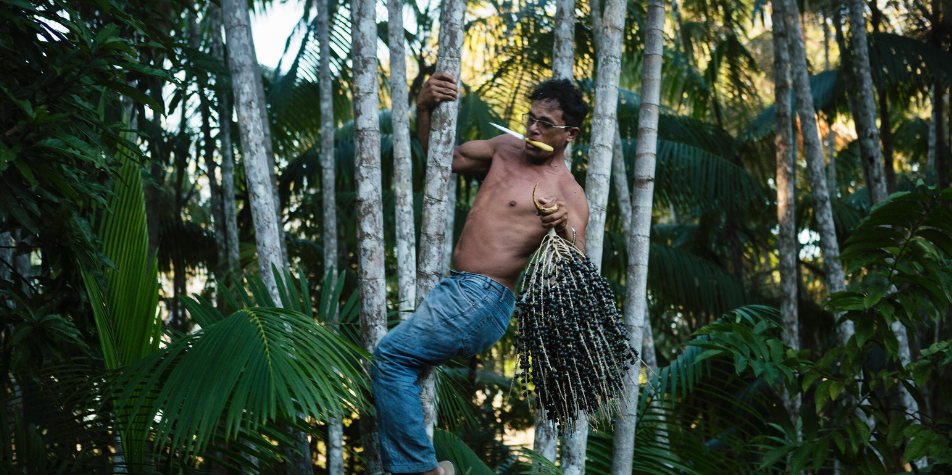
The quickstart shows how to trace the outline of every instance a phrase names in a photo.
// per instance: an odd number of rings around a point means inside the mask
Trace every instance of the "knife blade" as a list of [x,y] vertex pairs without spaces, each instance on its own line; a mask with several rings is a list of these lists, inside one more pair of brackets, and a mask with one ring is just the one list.
[[503,126],[490,122],[490,124],[500,130],[521,140],[524,140],[529,143],[545,151],[549,152],[554,151],[552,147],[544,143],[528,139],[525,136]]

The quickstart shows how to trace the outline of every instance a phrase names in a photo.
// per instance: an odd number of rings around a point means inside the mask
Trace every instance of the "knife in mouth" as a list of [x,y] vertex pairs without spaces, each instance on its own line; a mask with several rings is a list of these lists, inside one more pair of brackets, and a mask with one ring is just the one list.
[[524,140],[528,143],[545,151],[549,152],[554,151],[552,147],[544,143],[528,139],[523,135],[516,132],[512,130],[494,123],[489,123],[498,129],[521,140]]

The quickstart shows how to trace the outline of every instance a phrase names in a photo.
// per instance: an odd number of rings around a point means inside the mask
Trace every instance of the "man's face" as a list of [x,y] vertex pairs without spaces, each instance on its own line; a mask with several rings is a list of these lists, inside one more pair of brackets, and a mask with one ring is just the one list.
[[579,129],[575,127],[566,127],[561,110],[556,100],[547,99],[534,101],[527,115],[526,132],[526,138],[548,144],[554,148],[554,152],[546,152],[528,143],[526,147],[527,154],[536,157],[546,157],[564,148],[578,133]]

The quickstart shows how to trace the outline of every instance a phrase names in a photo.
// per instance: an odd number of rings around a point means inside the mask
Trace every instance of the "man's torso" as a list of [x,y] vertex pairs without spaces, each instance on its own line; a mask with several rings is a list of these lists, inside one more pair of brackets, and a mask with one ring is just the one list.
[[497,147],[489,171],[478,192],[468,216],[454,254],[454,269],[485,275],[513,289],[520,273],[531,255],[538,247],[548,230],[542,226],[532,199],[533,189],[538,182],[537,197],[557,197],[563,199],[574,193],[583,193],[582,189],[562,163],[539,165],[528,163],[524,155],[524,142],[513,139]]

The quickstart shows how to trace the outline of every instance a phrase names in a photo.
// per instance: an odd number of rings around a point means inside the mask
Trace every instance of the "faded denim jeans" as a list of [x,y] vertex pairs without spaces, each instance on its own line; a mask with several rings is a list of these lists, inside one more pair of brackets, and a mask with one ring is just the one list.
[[472,356],[493,346],[504,334],[509,323],[515,302],[515,296],[507,287],[487,277],[471,273],[454,271],[452,276],[444,280],[428,294],[417,310],[382,339],[374,351],[375,364],[371,371],[372,385],[378,416],[378,423],[384,470],[393,473],[410,473],[427,471],[437,467],[435,451],[426,433],[420,396],[420,376],[429,366],[438,366],[459,355]]

